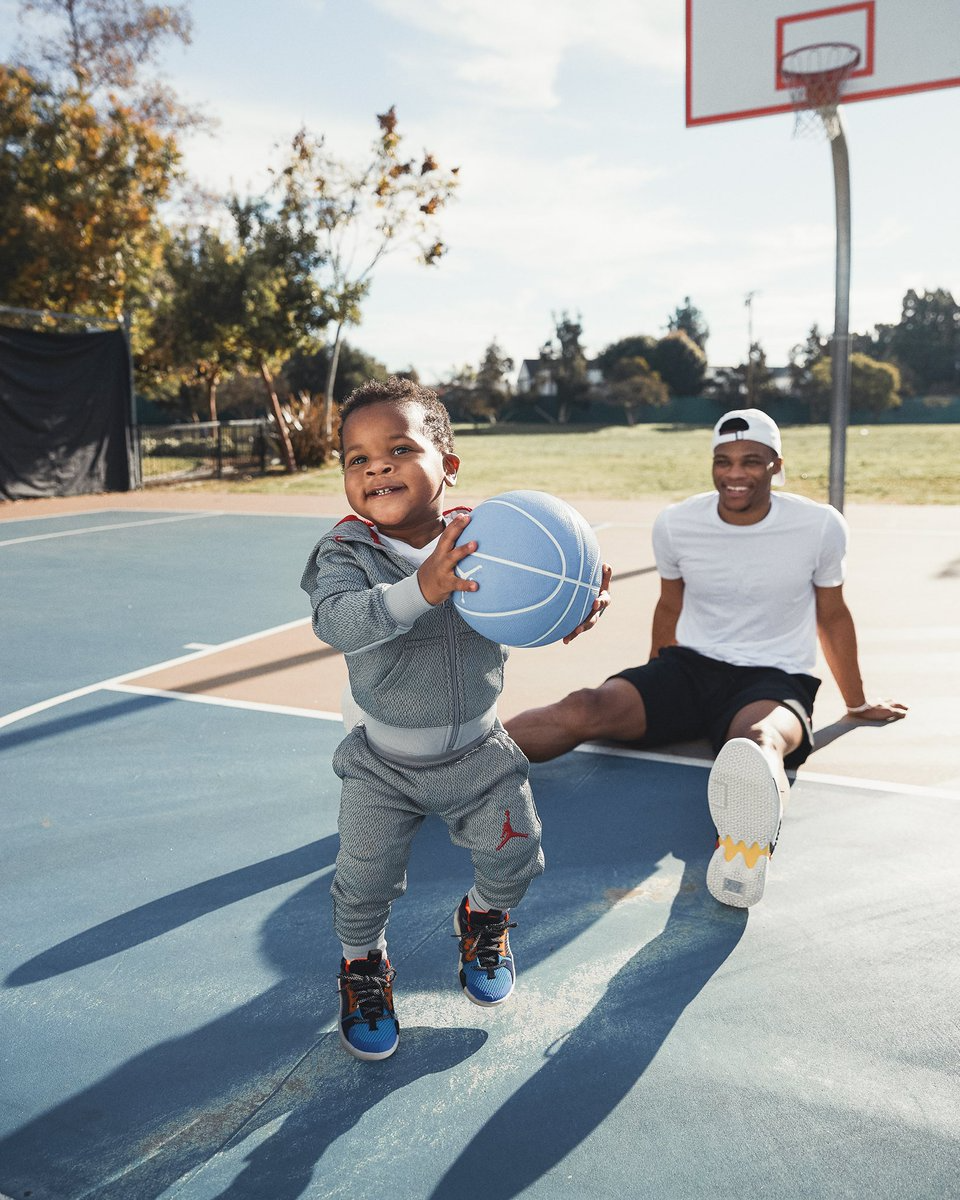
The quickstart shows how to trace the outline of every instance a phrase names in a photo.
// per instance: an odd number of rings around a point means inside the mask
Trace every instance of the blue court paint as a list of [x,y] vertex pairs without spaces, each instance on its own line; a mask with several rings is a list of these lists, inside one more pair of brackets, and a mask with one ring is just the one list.
[[[76,688],[180,656],[187,642],[221,643],[309,615],[309,607],[298,583],[313,541],[332,524],[332,520],[272,517],[211,516],[209,520],[174,521],[144,526],[118,520],[118,528],[98,534],[28,543],[0,549],[0,615],[5,633],[0,648],[0,716]],[[90,526],[104,523],[104,513],[90,513],[85,518]],[[40,532],[50,532],[50,521],[29,522]],[[83,525],[75,516],[72,527]]]
[[451,915],[471,872],[439,821],[424,824],[389,932],[403,1036],[399,1053],[385,1064],[357,1064],[336,1045],[334,979],[338,949],[328,924],[338,786],[327,763],[341,731],[332,723],[144,697],[111,712],[115,694],[77,700],[59,735],[18,742],[3,754],[11,789],[1,817],[9,871],[0,881],[0,898],[12,935],[0,950],[0,1023],[6,1077],[0,1117],[0,1190],[12,1196],[103,1197],[462,1197],[479,1177],[492,1197],[742,1196],[747,1179],[780,1196],[948,1195],[955,1179],[957,1108],[943,1038],[956,986],[950,977],[957,806],[943,799],[797,785],[763,904],[748,913],[717,906],[702,883],[712,844],[702,769],[597,754],[569,756],[532,770],[548,865],[515,913],[518,993],[502,1010],[479,1010],[459,993]]

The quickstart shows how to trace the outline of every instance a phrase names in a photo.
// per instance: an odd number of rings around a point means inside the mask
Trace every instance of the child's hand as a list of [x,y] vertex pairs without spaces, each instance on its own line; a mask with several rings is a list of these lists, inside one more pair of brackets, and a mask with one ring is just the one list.
[[607,564],[603,564],[600,589],[591,609],[589,617],[562,640],[564,645],[568,644],[582,633],[593,628],[610,603],[611,599],[609,589],[612,573],[611,567]]
[[455,573],[455,566],[478,548],[474,540],[457,547],[455,543],[470,520],[469,515],[463,514],[452,519],[442,534],[434,551],[420,566],[417,573],[420,589],[425,600],[432,605],[438,605],[456,591],[477,591],[479,586],[475,581],[463,579]]

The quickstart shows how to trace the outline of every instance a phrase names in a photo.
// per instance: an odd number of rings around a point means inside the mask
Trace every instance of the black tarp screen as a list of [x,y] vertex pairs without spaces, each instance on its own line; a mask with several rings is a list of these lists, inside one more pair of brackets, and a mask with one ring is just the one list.
[[132,455],[130,361],[126,339],[122,330],[85,333],[51,333],[0,326],[0,496],[10,499],[128,490],[137,483],[138,467]]

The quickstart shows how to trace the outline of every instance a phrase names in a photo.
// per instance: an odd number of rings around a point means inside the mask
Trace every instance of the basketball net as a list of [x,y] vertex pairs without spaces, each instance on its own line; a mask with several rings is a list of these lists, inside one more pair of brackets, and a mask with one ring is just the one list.
[[798,48],[784,55],[780,63],[780,77],[790,90],[795,112],[794,137],[812,137],[823,131],[831,142],[840,135],[841,128],[837,107],[847,79],[860,61],[860,52],[854,45],[846,43],[820,43]]

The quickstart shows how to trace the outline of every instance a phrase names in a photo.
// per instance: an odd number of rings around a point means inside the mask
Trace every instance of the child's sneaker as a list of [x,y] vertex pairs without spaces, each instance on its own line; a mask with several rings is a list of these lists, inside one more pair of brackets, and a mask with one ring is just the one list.
[[460,944],[459,977],[461,985],[468,999],[481,1006],[493,1006],[504,1002],[513,991],[515,980],[514,962],[510,948],[508,930],[515,927],[515,923],[510,923],[509,913],[496,910],[480,913],[472,911],[466,895],[461,902],[454,916],[454,930]]
[[341,960],[341,970],[338,980],[340,999],[340,1041],[347,1051],[361,1060],[376,1061],[389,1057],[397,1049],[399,1038],[399,1024],[393,1007],[392,984],[395,972],[381,950],[371,950],[365,959]]
[[707,886],[712,895],[723,904],[736,907],[750,907],[762,898],[767,868],[778,837],[782,815],[780,792],[765,755],[758,745],[750,739],[736,737],[723,745],[710,772],[708,783],[708,797],[710,812],[718,833],[718,843],[707,870]]

